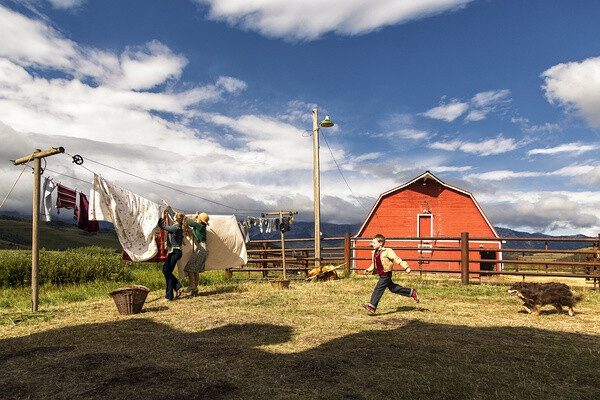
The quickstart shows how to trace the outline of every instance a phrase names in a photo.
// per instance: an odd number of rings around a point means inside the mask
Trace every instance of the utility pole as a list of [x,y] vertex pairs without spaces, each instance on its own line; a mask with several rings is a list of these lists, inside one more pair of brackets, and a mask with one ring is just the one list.
[[32,297],[31,301],[32,311],[36,312],[38,309],[38,299],[39,295],[38,291],[39,249],[39,226],[40,204],[41,159],[55,154],[64,153],[64,147],[57,147],[42,151],[36,148],[32,154],[13,160],[13,165],[18,165],[34,161],[33,197],[32,230],[32,273],[31,279]]
[[334,126],[334,124],[327,115],[324,120],[318,123],[318,109],[314,108],[312,111],[313,149],[313,175],[314,197],[314,241],[315,267],[321,267],[321,250],[320,237],[321,233],[320,218],[320,178],[319,139],[319,125],[326,128]]
[[321,261],[320,234],[320,174],[319,143],[318,108],[312,109],[313,135],[313,177],[314,199],[314,252],[315,262],[314,266],[320,268]]

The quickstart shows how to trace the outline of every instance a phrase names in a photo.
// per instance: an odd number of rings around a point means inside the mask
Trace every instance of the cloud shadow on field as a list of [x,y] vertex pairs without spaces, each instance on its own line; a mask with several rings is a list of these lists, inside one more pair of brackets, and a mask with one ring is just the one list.
[[232,324],[197,332],[183,332],[145,318],[136,317],[109,323],[78,325],[0,341],[0,391],[4,399],[166,399],[241,399],[307,399],[419,398],[426,399],[459,398],[592,398],[600,389],[595,370],[600,354],[599,336],[567,333],[520,327],[477,328],[464,326],[433,324],[402,318],[383,319],[373,322],[373,329],[315,344],[315,348],[295,353],[274,353],[278,345],[293,341],[293,327],[268,324]]

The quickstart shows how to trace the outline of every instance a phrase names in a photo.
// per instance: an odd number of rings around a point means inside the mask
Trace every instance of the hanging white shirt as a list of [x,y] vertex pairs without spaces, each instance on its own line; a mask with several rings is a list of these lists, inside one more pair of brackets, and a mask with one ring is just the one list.
[[52,193],[56,187],[56,183],[52,179],[48,177],[44,177],[44,180],[42,192],[42,207],[44,211],[45,219],[46,223],[51,221]]

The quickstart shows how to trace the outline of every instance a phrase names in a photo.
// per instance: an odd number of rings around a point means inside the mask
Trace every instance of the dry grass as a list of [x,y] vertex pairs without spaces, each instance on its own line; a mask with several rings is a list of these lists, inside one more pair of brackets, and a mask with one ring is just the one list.
[[0,328],[0,392],[4,398],[129,398],[152,399],[174,398],[195,399],[354,399],[413,398],[424,399],[551,398],[594,399],[600,391],[596,368],[600,359],[600,295],[578,280],[573,291],[586,294],[574,318],[545,307],[539,317],[522,314],[518,302],[506,294],[506,283],[497,281],[465,287],[452,280],[401,275],[396,278],[400,283],[418,288],[423,300],[420,304],[386,292],[376,315],[369,315],[359,307],[370,295],[376,280],[368,276],[321,283],[292,282],[290,290],[274,290],[269,283],[248,283],[204,287],[201,296],[170,302],[163,301],[160,291],[151,292],[141,314],[120,317],[111,298],[49,307],[39,314]]

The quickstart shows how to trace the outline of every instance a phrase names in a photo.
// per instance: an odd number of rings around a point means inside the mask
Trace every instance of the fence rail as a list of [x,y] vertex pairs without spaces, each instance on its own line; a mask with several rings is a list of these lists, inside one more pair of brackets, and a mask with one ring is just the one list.
[[[390,246],[402,259],[408,262],[414,272],[459,275],[463,283],[468,284],[471,276],[499,276],[503,275],[529,277],[538,276],[580,278],[592,281],[595,289],[600,282],[600,236],[596,238],[521,238],[506,237],[494,238],[469,237],[468,233],[464,233],[459,237],[399,237],[387,238],[388,243],[402,242],[402,245]],[[267,279],[277,277],[283,270],[282,263],[284,259],[280,240],[253,240],[247,243],[248,263],[244,266],[227,269],[230,275],[244,273],[246,279]],[[370,261],[370,257],[358,257],[357,253],[368,254],[370,238],[352,238],[348,232],[342,237],[325,238],[321,240],[321,265],[332,264],[343,265],[348,273],[359,273],[366,269],[355,264]],[[303,279],[315,265],[314,239],[310,238],[284,239],[286,270],[292,279]],[[487,242],[491,243],[524,242],[543,243],[544,249],[510,248],[496,248],[492,250],[499,258],[493,259],[472,257],[471,253],[482,251],[481,244]],[[554,249],[548,248],[559,243],[582,244],[582,248],[566,249]],[[482,269],[484,264],[494,264],[494,270]],[[449,268],[435,268],[436,264],[445,263]],[[432,257],[437,253],[444,253],[445,257]],[[424,248],[419,245],[425,242],[432,246]]]

